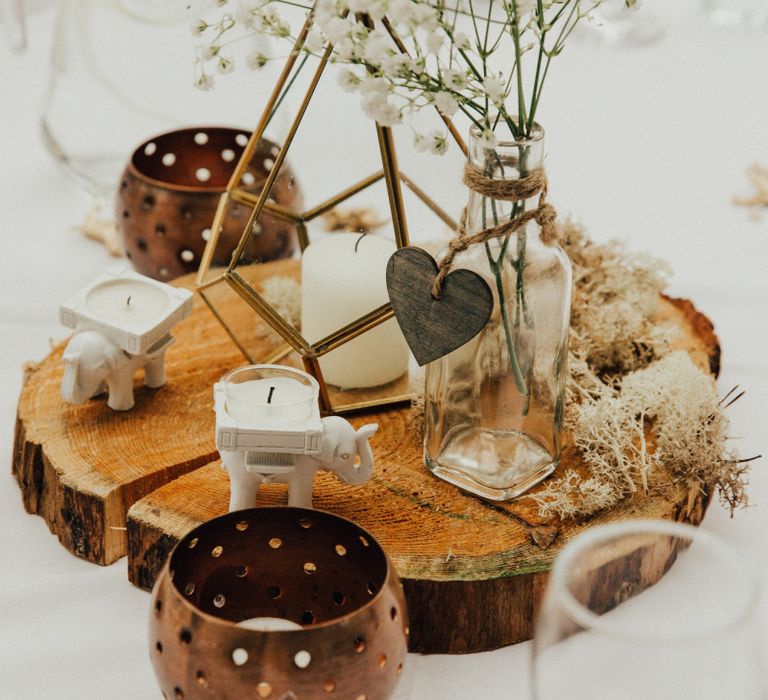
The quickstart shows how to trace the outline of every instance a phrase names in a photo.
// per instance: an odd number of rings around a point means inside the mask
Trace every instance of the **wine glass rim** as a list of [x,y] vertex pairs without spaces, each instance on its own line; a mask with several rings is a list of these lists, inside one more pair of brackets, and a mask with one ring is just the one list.
[[[689,642],[713,637],[737,628],[756,607],[759,588],[756,574],[747,561],[722,538],[692,525],[673,521],[645,519],[600,525],[589,529],[567,544],[556,559],[551,575],[550,588],[556,605],[573,621],[586,630],[591,630],[610,637],[655,644]],[[728,571],[735,576],[739,574],[745,583],[745,594],[734,615],[726,622],[707,628],[680,633],[655,630],[652,635],[627,629],[624,624],[616,624],[592,611],[577,600],[568,587],[566,577],[573,563],[591,546],[623,536],[644,534],[666,535],[703,543],[711,548],[718,558],[722,558],[730,564]]]

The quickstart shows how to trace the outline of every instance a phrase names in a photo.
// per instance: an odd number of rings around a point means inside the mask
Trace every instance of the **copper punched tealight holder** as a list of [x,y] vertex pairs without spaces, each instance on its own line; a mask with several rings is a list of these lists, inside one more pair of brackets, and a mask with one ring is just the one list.
[[[197,270],[208,240],[220,197],[224,192],[251,134],[247,131],[221,127],[195,127],[161,134],[140,145],[134,152],[121,177],[116,203],[117,226],[127,255],[138,272],[157,279],[166,280]],[[269,205],[254,223],[249,252],[253,259],[265,261],[292,256],[298,245],[298,228],[295,222],[281,214],[281,207],[291,208],[302,205],[302,197],[292,171],[284,167],[271,188]],[[244,188],[254,193],[260,193],[280,150],[276,144],[262,138],[248,161],[243,177]],[[238,204],[231,208],[224,219],[216,264],[228,265],[251,213],[248,207]]]
[[[330,513],[291,507],[262,507],[233,512],[196,527],[178,543],[161,572],[154,589],[150,626],[150,655],[164,698],[270,698],[274,700],[383,700],[391,696],[400,676],[407,652],[408,618],[402,586],[384,551],[371,535],[353,523]],[[302,626],[294,630],[261,631],[236,624],[254,618],[280,618]]]

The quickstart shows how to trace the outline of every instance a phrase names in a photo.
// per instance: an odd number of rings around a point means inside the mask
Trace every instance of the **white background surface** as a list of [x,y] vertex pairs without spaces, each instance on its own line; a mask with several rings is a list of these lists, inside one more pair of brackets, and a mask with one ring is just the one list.
[[[677,3],[648,2],[666,24],[666,39],[647,49],[612,48],[573,43],[554,67],[540,118],[547,128],[551,198],[561,211],[577,214],[597,239],[618,237],[667,260],[676,271],[671,293],[692,298],[715,322],[725,353],[720,385],[724,392],[736,383],[749,391],[730,411],[733,432],[745,457],[766,450],[766,406],[768,402],[768,331],[765,310],[768,299],[768,213],[758,222],[730,202],[733,195],[751,193],[744,172],[753,161],[768,164],[768,34],[707,27],[691,0]],[[0,414],[0,528],[0,698],[96,698],[134,699],[159,697],[148,658],[145,628],[149,596],[127,583],[125,559],[105,569],[77,559],[61,547],[40,518],[25,514],[10,469],[15,410],[24,361],[45,357],[51,338],[62,339],[66,331],[57,324],[57,303],[92,278],[111,261],[103,249],[74,230],[89,210],[89,200],[57,170],[40,142],[37,119],[47,70],[50,17],[32,20],[29,53],[19,56],[0,45]],[[529,644],[489,653],[462,657],[411,657],[415,698],[526,698]],[[763,461],[755,464],[750,491],[754,506],[731,519],[715,502],[703,526],[721,535],[754,561],[763,579],[768,568],[768,477]],[[441,178],[457,180],[461,165],[455,154],[427,173],[431,191],[441,191]],[[460,192],[454,181],[445,190]]]

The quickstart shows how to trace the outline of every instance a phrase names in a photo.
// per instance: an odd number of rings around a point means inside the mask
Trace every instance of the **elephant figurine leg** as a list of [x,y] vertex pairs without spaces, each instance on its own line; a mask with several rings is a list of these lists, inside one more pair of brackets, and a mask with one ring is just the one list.
[[288,486],[288,505],[296,507],[312,508],[312,498],[315,469],[309,468],[302,468],[299,464],[297,467],[290,475],[287,480]]
[[230,484],[229,512],[250,508],[256,506],[259,487],[264,482],[264,477],[256,472],[248,472],[245,467],[244,455],[237,453],[226,453],[221,456],[224,467],[228,473]]
[[144,385],[150,388],[158,388],[163,386],[166,382],[165,357],[164,352],[148,362],[145,367],[145,376]]
[[114,410],[129,410],[134,406],[133,383],[133,366],[129,365],[124,368],[117,369],[112,372],[107,380],[109,392],[108,406]]

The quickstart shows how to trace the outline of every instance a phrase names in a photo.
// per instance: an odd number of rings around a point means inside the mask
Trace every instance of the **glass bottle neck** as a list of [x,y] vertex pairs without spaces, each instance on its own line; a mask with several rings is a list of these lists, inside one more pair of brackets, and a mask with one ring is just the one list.
[[[481,176],[485,181],[481,192],[470,187],[467,209],[466,230],[471,234],[482,230],[499,226],[527,211],[534,210],[538,206],[539,192],[527,198],[516,199],[509,195],[502,194],[505,183],[511,183],[530,177],[543,169],[544,151],[543,130],[538,126],[530,139],[516,141],[500,142],[494,148],[489,148],[478,130],[471,129],[468,153],[468,167],[475,176]],[[529,232],[538,231],[538,227],[534,225],[525,227]]]

